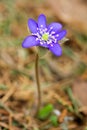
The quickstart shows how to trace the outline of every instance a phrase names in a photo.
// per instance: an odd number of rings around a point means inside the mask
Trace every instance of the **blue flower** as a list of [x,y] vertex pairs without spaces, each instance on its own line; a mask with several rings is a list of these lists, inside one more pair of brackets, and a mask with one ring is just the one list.
[[62,54],[62,49],[59,43],[58,42],[58,41],[63,39],[65,36],[67,32],[65,31],[67,30],[62,30],[62,25],[60,23],[54,22],[48,25],[47,26],[46,20],[46,16],[43,14],[41,14],[38,18],[38,22],[34,21],[36,20],[30,19],[28,21],[28,26],[32,34],[32,35],[26,37],[23,42],[22,45],[23,48],[28,48],[34,46],[41,46],[46,48],[50,50],[54,55],[59,56]]

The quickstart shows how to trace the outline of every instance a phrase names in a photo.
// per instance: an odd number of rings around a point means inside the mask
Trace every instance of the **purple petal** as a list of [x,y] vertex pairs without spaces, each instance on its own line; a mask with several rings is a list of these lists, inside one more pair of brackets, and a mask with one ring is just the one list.
[[50,44],[49,49],[55,56],[61,56],[62,54],[62,50],[61,46],[57,43],[53,43],[53,45],[52,47]]
[[24,40],[22,44],[23,49],[24,48],[28,48],[33,46],[37,46],[38,45],[38,41],[36,41],[36,37],[34,36],[27,36]]
[[59,23],[54,22],[54,23],[49,24],[48,27],[49,32],[50,31],[54,31],[55,33],[61,30],[62,29],[62,25]]
[[41,14],[38,18],[38,27],[41,27],[46,28],[46,16],[43,14]]
[[48,47],[47,43],[40,44],[39,42],[38,46],[42,46],[43,47],[48,48]]
[[37,31],[37,24],[35,20],[31,19],[29,19],[28,22],[28,26],[30,30],[32,33],[36,33]]
[[64,30],[59,33],[57,34],[56,35],[57,40],[60,40],[66,36],[67,32],[68,31]]

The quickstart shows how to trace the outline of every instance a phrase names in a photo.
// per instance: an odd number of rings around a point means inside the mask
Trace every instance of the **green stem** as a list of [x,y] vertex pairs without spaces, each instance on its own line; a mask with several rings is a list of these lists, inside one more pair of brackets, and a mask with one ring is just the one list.
[[39,69],[38,65],[39,57],[38,53],[36,54],[35,67],[35,74],[36,78],[37,90],[38,98],[38,102],[36,110],[35,116],[37,116],[40,109],[41,103],[41,89],[39,79],[39,71],[38,67]]

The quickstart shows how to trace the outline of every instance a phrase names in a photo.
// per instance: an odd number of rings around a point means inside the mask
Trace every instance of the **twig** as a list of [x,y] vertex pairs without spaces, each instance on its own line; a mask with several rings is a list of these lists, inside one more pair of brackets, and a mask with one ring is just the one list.
[[11,116],[13,116],[13,112],[8,108],[10,107],[7,107],[4,103],[0,102],[0,107],[4,108]]
[[9,130],[12,130],[12,117],[13,116],[9,115]]
[[2,122],[0,122],[0,126],[5,128],[8,129],[9,127],[6,123]]
[[13,94],[13,92],[14,94],[17,89],[16,87],[13,87],[9,90],[8,91],[4,97],[2,98],[1,102],[5,103]]

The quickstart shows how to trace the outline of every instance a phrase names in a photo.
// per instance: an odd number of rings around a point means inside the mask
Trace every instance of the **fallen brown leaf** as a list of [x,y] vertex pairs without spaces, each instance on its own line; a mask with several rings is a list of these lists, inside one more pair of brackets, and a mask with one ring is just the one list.
[[73,92],[73,93],[77,99],[83,106],[87,106],[87,82],[86,81],[82,81],[79,79],[75,81],[72,88]]

